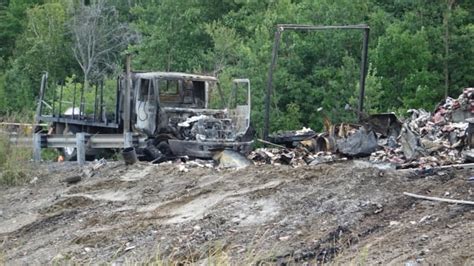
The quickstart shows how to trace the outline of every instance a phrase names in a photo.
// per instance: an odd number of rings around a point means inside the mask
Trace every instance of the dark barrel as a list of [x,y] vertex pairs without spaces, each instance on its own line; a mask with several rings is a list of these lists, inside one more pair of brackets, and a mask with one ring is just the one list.
[[122,152],[122,156],[124,160],[125,163],[129,165],[133,164],[137,162],[137,156],[134,147],[126,147],[128,148],[124,148]]

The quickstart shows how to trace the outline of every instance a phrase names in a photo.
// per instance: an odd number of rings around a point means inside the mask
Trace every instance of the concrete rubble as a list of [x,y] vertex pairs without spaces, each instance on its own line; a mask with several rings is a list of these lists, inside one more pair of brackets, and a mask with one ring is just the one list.
[[[408,109],[408,118],[401,121],[393,114],[378,114],[365,117],[360,124],[352,124],[344,123],[336,125],[331,125],[326,121],[325,132],[319,133],[307,128],[299,131],[278,133],[271,136],[270,141],[276,144],[276,148],[260,148],[251,152],[248,158],[258,164],[284,164],[296,167],[303,165],[312,165],[363,157],[374,163],[388,163],[397,168],[427,168],[439,166],[472,162],[473,158],[474,106],[474,88],[466,88],[456,100],[449,97],[438,105],[433,113],[420,109]],[[284,144],[285,148],[279,147]]]

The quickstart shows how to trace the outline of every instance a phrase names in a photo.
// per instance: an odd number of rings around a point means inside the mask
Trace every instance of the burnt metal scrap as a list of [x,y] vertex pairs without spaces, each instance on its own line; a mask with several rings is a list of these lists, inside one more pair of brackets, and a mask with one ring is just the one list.
[[378,114],[366,116],[361,120],[361,124],[352,124],[344,123],[326,126],[325,132],[317,133],[310,129],[304,129],[300,131],[287,131],[271,135],[270,139],[276,144],[283,144],[286,148],[263,148],[255,150],[248,157],[259,164],[285,164],[293,166],[312,165],[360,157],[366,157],[372,163],[388,163],[397,168],[405,168],[418,167],[427,168],[446,165],[472,162],[474,155],[474,88],[466,88],[457,99],[449,98],[439,104],[433,114],[422,109],[413,109],[408,111],[409,117],[402,122],[393,114]]

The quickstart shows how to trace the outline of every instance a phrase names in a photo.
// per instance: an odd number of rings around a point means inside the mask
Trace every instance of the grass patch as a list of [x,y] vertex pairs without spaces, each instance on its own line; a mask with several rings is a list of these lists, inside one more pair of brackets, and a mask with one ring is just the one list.
[[0,133],[0,185],[19,185],[24,183],[29,180],[29,167],[25,166],[28,161],[32,158],[32,149],[28,147],[21,147],[10,143],[8,135]]

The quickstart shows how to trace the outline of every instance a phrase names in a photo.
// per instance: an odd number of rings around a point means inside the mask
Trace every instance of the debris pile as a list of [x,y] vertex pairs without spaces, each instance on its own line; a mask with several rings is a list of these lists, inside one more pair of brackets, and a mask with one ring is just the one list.
[[269,148],[260,148],[252,151],[248,158],[258,165],[264,164],[285,165],[290,165],[296,167],[308,164],[312,161],[314,156],[306,149],[301,147],[298,147],[293,149]]
[[382,149],[372,153],[370,160],[374,162],[388,162],[395,163],[399,168],[420,167],[432,167],[436,166],[462,163],[467,161],[463,151],[470,149],[468,141],[470,137],[468,130],[469,124],[468,119],[474,116],[474,88],[468,88],[456,99],[448,97],[444,102],[440,103],[433,114],[422,109],[412,109],[408,111],[411,116],[403,123],[400,135],[395,139],[384,139],[379,142]]
[[275,145],[279,148],[261,148],[252,152],[248,158],[259,164],[284,164],[293,166],[312,165],[360,157],[369,157],[369,161],[376,163],[391,163],[397,168],[405,168],[420,167],[424,168],[468,162],[472,159],[472,136],[474,129],[474,88],[468,88],[456,99],[448,98],[438,105],[433,114],[422,109],[414,109],[408,110],[409,117],[402,122],[393,114],[377,114],[369,116],[362,120],[360,125],[344,123],[336,125],[331,125],[326,121],[325,126],[326,130],[322,133],[317,133],[310,129],[305,128],[299,131],[278,133],[270,137],[272,143],[284,145],[285,146]]

